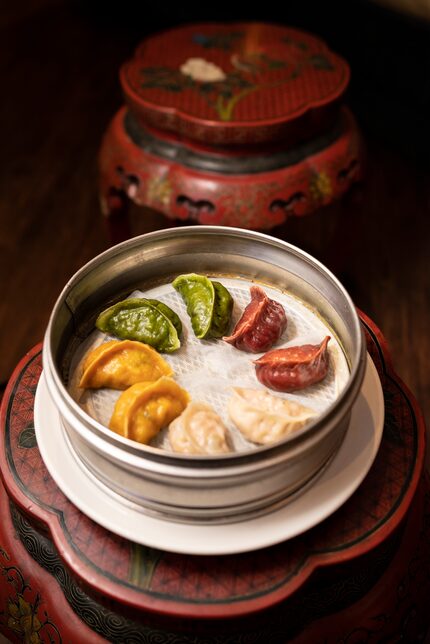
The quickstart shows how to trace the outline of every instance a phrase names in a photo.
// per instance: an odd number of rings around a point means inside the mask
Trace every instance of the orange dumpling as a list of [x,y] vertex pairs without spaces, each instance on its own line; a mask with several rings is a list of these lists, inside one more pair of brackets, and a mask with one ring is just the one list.
[[95,389],[105,387],[120,390],[126,389],[132,385],[142,382],[146,383],[157,381],[160,377],[173,375],[173,371],[166,361],[151,347],[140,342],[128,340],[120,341],[113,340],[102,344],[88,353],[83,363],[83,371],[78,387]]
[[108,427],[115,432],[127,438],[146,444],[164,427],[182,413],[189,401],[189,394],[173,380],[165,376],[152,383],[138,383],[132,386],[122,393],[117,401]]

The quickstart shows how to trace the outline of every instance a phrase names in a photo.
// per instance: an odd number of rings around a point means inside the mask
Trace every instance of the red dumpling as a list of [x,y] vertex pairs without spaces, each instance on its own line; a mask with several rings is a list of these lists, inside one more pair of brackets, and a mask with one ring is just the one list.
[[264,385],[276,391],[287,392],[305,388],[323,380],[327,374],[329,366],[329,356],[327,348],[330,337],[326,336],[320,345],[305,345],[280,349],[268,352],[255,362],[257,379]]
[[269,298],[260,286],[251,286],[250,290],[251,296],[251,301],[246,307],[240,319],[234,329],[232,335],[223,338],[226,342],[231,344],[240,350],[256,353],[263,351],[267,351],[281,336],[287,325],[287,318],[283,306],[279,303]]

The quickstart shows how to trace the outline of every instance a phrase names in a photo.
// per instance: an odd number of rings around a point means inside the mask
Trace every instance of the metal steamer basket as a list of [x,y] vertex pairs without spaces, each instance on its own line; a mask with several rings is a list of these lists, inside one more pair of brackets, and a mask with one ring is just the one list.
[[[205,226],[193,226],[164,230],[134,238],[110,249],[92,260],[72,277],[56,302],[46,332],[43,353],[44,372],[49,393],[60,414],[65,431],[73,454],[113,495],[120,495],[126,505],[131,502],[145,512],[174,521],[197,523],[219,523],[236,521],[270,511],[289,500],[321,471],[335,453],[348,428],[352,406],[360,390],[365,370],[365,345],[359,320],[351,299],[336,278],[316,260],[295,247],[266,235],[240,229]],[[315,312],[341,346],[349,365],[349,377],[337,399],[313,422],[276,444],[218,456],[184,456],[137,443],[114,433],[88,415],[68,392],[65,382],[72,354],[93,329],[96,316],[106,306],[127,296],[135,289],[146,290],[160,284],[168,284],[179,274],[190,272],[236,278],[272,287],[291,294]]]

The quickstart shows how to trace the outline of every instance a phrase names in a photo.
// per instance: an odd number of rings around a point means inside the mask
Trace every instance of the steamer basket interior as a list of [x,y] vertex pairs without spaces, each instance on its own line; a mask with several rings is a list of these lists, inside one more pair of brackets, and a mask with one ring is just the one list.
[[[44,368],[51,397],[59,409],[69,439],[78,457],[95,476],[115,493],[140,506],[143,511],[182,521],[227,521],[234,517],[267,511],[281,502],[287,502],[289,496],[315,476],[334,454],[347,430],[351,408],[360,388],[364,372],[364,343],[357,313],[345,289],[321,264],[295,247],[263,234],[237,229],[199,226],[165,230],[129,240],[103,253],[81,269],[68,283],[56,303],[46,333],[44,348]],[[336,402],[304,431],[300,431],[291,439],[269,447],[259,447],[250,454],[232,454],[225,457],[181,457],[138,444],[115,434],[83,412],[69,394],[66,387],[71,360],[77,348],[93,329],[96,315],[107,306],[126,297],[136,289],[143,291],[171,282],[178,274],[190,272],[253,282],[291,294],[323,320],[343,349],[351,374]]]

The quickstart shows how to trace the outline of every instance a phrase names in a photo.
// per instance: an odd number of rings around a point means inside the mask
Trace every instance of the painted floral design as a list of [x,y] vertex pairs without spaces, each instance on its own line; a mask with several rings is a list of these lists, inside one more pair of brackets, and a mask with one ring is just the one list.
[[168,177],[163,176],[161,177],[154,177],[148,182],[147,195],[148,202],[156,204],[159,203],[166,207],[169,206],[172,192],[172,187],[170,181]]
[[331,197],[333,191],[329,175],[323,171],[314,174],[311,180],[310,187],[310,192],[315,202],[322,202]]
[[130,566],[129,575],[129,581],[134,585],[143,589],[149,589],[156,569],[163,556],[163,551],[133,543],[132,545]]
[[284,36],[282,40],[285,43],[297,49],[300,53],[298,61],[298,66],[296,70],[296,74],[299,74],[301,65],[305,62],[312,65],[316,69],[331,71],[335,69],[327,56],[320,52],[316,53],[309,52],[310,47],[306,42],[292,38],[288,36]]
[[222,121],[230,121],[237,103],[250,93],[268,86],[267,84],[260,84],[253,75],[263,73],[268,67],[273,69],[283,66],[283,62],[273,60],[263,54],[256,53],[241,57],[232,55],[232,64],[234,69],[227,73],[214,64],[203,59],[189,59],[175,71],[166,67],[144,68],[141,71],[143,77],[142,82],[142,88],[160,88],[175,92],[180,92],[186,89],[192,89],[198,91],[208,102]]
[[226,76],[222,69],[213,63],[201,58],[189,58],[180,68],[181,73],[185,75],[190,76],[193,80],[201,82],[217,82],[225,80]]
[[244,33],[240,31],[234,31],[230,32],[226,32],[216,33],[209,36],[209,35],[202,33],[195,33],[192,37],[193,42],[201,46],[206,49],[217,49],[225,51],[229,51],[237,41],[243,37]]
[[37,644],[42,641],[39,636],[39,632],[43,626],[37,616],[37,603],[33,606],[26,601],[22,595],[18,595],[15,601],[9,600],[8,605],[8,612],[9,616],[7,624],[10,629],[26,644]]
[[[24,578],[22,573],[16,566],[10,565],[6,566],[0,562],[0,569],[1,573],[13,590],[8,599],[6,615],[7,620],[6,625],[19,639],[24,644],[38,644],[44,641],[48,641],[52,644],[57,643],[61,644],[62,640],[60,633],[54,623],[50,620],[46,611],[44,611],[44,620],[41,621],[40,612],[41,596],[37,592],[32,602],[31,598],[33,594],[31,587]],[[0,553],[6,561],[10,561],[10,557],[6,551],[0,548]]]
[[[234,51],[230,57],[231,70],[226,70],[206,58],[194,57],[187,59],[176,70],[165,66],[145,67],[140,69],[141,80],[140,84],[142,88],[158,88],[173,92],[180,92],[191,89],[202,95],[218,116],[221,121],[232,121],[234,110],[239,101],[254,92],[290,82],[299,76],[306,67],[329,71],[334,69],[328,58],[323,55],[310,52],[306,44],[297,43],[291,54],[286,54],[281,59],[270,56],[267,52],[260,49],[239,53]],[[207,37],[203,34],[195,34],[193,40],[204,49],[219,48],[230,50],[231,44],[238,39],[229,34],[229,38],[218,42],[214,37]],[[270,71],[286,70],[282,78],[275,76],[270,79]]]

